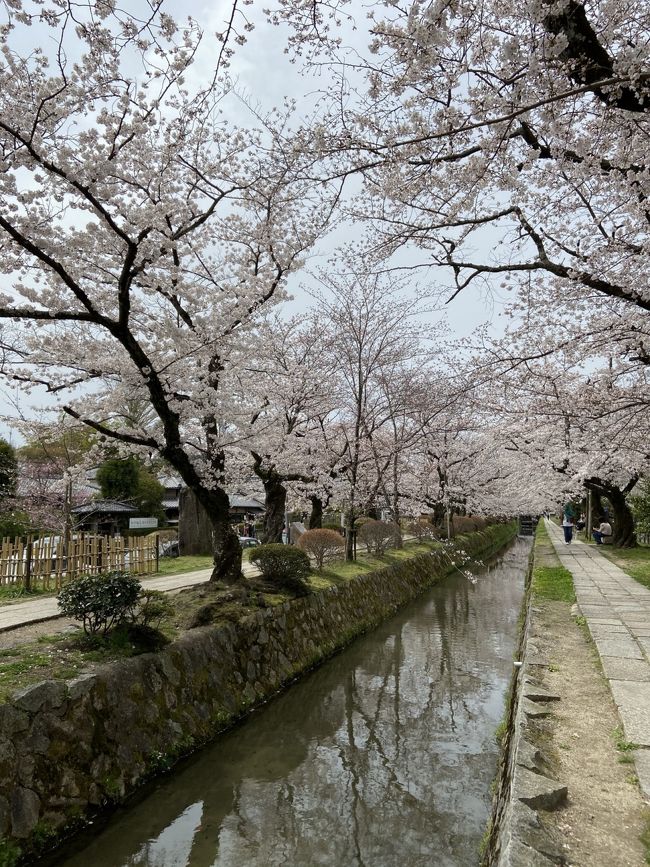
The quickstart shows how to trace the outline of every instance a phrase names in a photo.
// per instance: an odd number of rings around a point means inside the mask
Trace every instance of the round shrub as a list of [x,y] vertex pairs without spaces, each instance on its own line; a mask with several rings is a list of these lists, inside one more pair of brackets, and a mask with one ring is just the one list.
[[309,558],[305,552],[296,547],[277,543],[271,544],[261,545],[251,550],[250,562],[257,564],[265,580],[279,588],[291,591],[297,595],[304,595],[310,591],[305,579],[312,573]]
[[346,546],[343,538],[338,532],[328,529],[311,529],[302,534],[298,542],[298,547],[314,558],[317,569],[321,571],[326,560],[336,559]]
[[70,581],[62,588],[57,597],[58,604],[62,613],[82,622],[85,634],[94,635],[100,632],[104,635],[115,625],[121,622],[133,611],[142,590],[140,582],[133,574],[124,572],[112,572],[78,577]]
[[361,527],[358,534],[359,538],[367,547],[368,551],[382,557],[387,548],[392,547],[396,547],[399,542],[401,534],[399,526],[393,523],[386,522],[369,519]]

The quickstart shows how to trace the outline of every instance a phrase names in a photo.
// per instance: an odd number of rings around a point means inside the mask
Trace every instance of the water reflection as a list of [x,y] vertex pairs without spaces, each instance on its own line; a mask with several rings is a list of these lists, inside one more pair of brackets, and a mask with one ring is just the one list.
[[482,572],[474,585],[462,575],[454,575],[371,634],[363,638],[194,759],[136,807],[118,816],[86,849],[65,861],[66,867],[234,867],[337,865],[470,865],[477,862],[477,850],[489,809],[489,788],[498,756],[493,733],[502,715],[504,695],[509,677],[529,543],[520,539],[496,567]]

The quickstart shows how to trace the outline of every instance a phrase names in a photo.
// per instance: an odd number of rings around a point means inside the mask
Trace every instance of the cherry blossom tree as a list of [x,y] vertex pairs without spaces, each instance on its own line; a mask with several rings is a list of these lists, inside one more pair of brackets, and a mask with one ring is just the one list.
[[634,0],[561,0],[412,2],[403,6],[388,1],[371,4],[367,27],[347,0],[330,3],[309,0],[298,3],[279,1],[272,15],[293,25],[292,48],[316,64],[326,63],[337,80],[321,125],[304,133],[323,162],[310,161],[311,171],[334,177],[360,174],[365,180],[364,194],[353,210],[373,221],[377,232],[373,247],[377,256],[389,256],[405,245],[421,249],[423,255],[409,266],[442,266],[452,279],[452,295],[481,280],[500,280],[518,287],[534,276],[536,288],[555,300],[562,293],[599,293],[648,311],[650,307],[648,252],[648,135],[650,128],[650,73],[647,60],[650,20],[648,5]]
[[555,502],[588,489],[599,499],[605,496],[612,507],[614,519],[614,543],[624,548],[635,544],[633,517],[626,499],[644,473],[650,469],[650,455],[644,396],[647,391],[647,370],[644,366],[634,374],[613,357],[607,361],[586,355],[575,345],[568,346],[565,352],[538,353],[536,358],[529,349],[530,331],[517,329],[492,348],[491,365],[492,380],[487,379],[485,360],[479,367],[484,380],[482,395],[500,421],[502,434],[510,449],[530,457],[531,479],[551,470],[558,484]]
[[[521,457],[536,470],[537,485],[549,496],[585,483],[619,501],[621,535],[628,538],[624,496],[645,466],[646,367],[650,358],[647,313],[650,308],[648,253],[648,134],[650,130],[650,73],[647,60],[650,19],[648,7],[633,0],[595,3],[572,0],[526,0],[522,3],[457,1],[400,5],[385,1],[372,4],[366,28],[350,2],[279,2],[271,17],[292,24],[291,48],[310,63],[326,64],[336,79],[321,125],[303,132],[310,145],[304,171],[324,177],[362,177],[364,187],[349,211],[373,226],[365,251],[388,268],[441,268],[449,279],[448,299],[478,283],[516,289],[524,322],[515,360],[504,345],[498,349],[526,377],[514,405],[488,397],[495,409],[476,415],[500,431],[513,460],[511,473],[499,442],[494,440],[495,478],[518,477]],[[465,431],[454,437],[454,447],[468,448],[467,455],[452,458],[464,467],[458,490],[471,488],[467,474],[474,449],[490,438]],[[431,451],[445,480],[451,458],[448,439]],[[556,456],[565,452],[566,423],[572,445],[566,467]],[[545,438],[532,437],[527,425],[540,423]],[[408,248],[408,263],[394,255]],[[490,390],[499,393],[499,383],[491,379]],[[556,393],[548,384],[563,383]]]
[[[242,553],[228,520],[229,504],[224,485],[227,449],[239,440],[234,380],[251,347],[251,331],[258,312],[282,298],[285,281],[327,223],[331,211],[325,191],[297,178],[283,140],[290,134],[281,112],[238,125],[220,65],[228,54],[224,47],[208,79],[199,82],[192,67],[203,35],[191,19],[180,28],[157,0],[140,0],[124,11],[111,2],[41,2],[37,0],[7,0],[0,4],[0,247],[4,289],[0,295],[2,374],[30,391],[36,384],[55,397],[65,413],[125,450],[159,454],[176,470],[206,510],[213,526],[215,565],[212,579],[238,580]],[[118,407],[144,400],[151,405],[157,421],[128,424]]]
[[65,415],[53,420],[46,420],[40,415],[13,422],[25,442],[17,451],[19,463],[19,506],[28,517],[31,529],[52,531],[62,535],[66,545],[73,528],[72,507],[88,498],[85,473],[93,464],[94,435],[91,429],[82,425]]
[[329,416],[335,407],[335,370],[330,360],[323,356],[319,335],[310,322],[302,317],[278,316],[268,317],[256,330],[257,352],[247,366],[245,379],[241,383],[242,394],[254,395],[255,402],[250,423],[249,439],[254,472],[264,487],[266,507],[262,540],[266,542],[281,542],[286,511],[288,486],[293,485],[317,501],[323,473],[329,471],[324,466],[323,431]]
[[[348,272],[321,274],[323,292],[319,297],[315,313],[316,331],[320,333],[322,359],[330,359],[330,367],[338,371],[336,411],[328,423],[328,441],[331,454],[335,456],[336,491],[345,505],[347,536],[346,558],[352,559],[353,529],[356,518],[376,502],[383,493],[388,504],[396,511],[400,493],[389,483],[389,476],[399,476],[397,456],[413,439],[413,429],[405,420],[405,408],[417,390],[415,383],[423,367],[427,367],[434,351],[424,339],[429,332],[418,316],[427,309],[426,298],[405,297],[401,281],[377,274],[365,273],[352,267]],[[443,325],[439,325],[440,339],[447,335]],[[408,379],[413,383],[413,390],[409,392]]]

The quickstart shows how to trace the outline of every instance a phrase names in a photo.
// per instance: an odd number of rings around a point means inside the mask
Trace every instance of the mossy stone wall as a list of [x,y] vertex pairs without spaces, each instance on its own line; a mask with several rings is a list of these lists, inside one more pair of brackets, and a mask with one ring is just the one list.
[[[314,594],[261,611],[237,624],[193,630],[157,654],[147,654],[112,664],[68,682],[48,681],[26,688],[0,707],[0,838],[0,867],[9,864],[16,844],[26,853],[101,807],[120,800],[156,773],[166,770],[180,756],[205,743],[252,708],[263,703],[291,681],[381,621],[453,569],[449,552],[433,551]],[[516,532],[514,525],[496,525],[457,540],[453,545],[473,556],[488,556],[503,547]]]

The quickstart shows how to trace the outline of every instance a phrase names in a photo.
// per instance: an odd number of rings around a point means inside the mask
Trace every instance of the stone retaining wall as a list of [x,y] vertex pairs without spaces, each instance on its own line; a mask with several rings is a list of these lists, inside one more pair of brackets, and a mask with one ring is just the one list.
[[[419,555],[398,565],[357,577],[350,582],[259,612],[237,624],[192,630],[161,651],[117,662],[71,681],[48,681],[26,688],[0,707],[0,867],[15,863],[16,846],[29,853],[45,847],[64,830],[105,805],[118,802],[152,776],[169,768],[179,756],[189,753],[309,669],[412,599],[452,569],[448,553],[435,552]],[[458,546],[473,556],[486,556],[499,550],[516,532],[514,525],[497,525],[459,539]]]
[[546,751],[550,736],[548,721],[553,704],[560,699],[545,687],[544,674],[548,669],[549,660],[541,656],[535,643],[536,627],[536,608],[531,604],[530,581],[535,560],[535,547],[533,549],[527,580],[527,591],[524,604],[525,616],[516,657],[520,662],[513,676],[499,771],[491,824],[482,861],[482,867],[548,867],[565,863],[564,855],[553,842],[540,821],[538,810],[548,811],[556,809],[566,801],[568,788],[556,779]]

